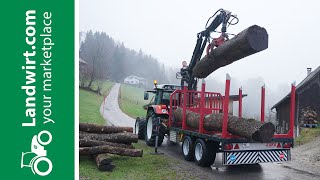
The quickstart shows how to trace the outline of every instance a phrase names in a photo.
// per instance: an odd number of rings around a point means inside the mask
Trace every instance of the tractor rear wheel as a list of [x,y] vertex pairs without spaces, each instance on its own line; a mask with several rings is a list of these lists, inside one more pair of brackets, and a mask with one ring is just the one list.
[[146,120],[144,119],[142,119],[138,117],[136,119],[134,133],[137,134],[139,139],[144,139],[145,135],[145,130]]
[[[146,122],[145,129],[145,140],[147,145],[150,146],[155,146],[156,135],[157,133],[156,129],[157,117],[151,109],[150,111],[148,111]],[[164,134],[159,133],[158,142],[158,146],[161,146],[162,143],[164,138]]]

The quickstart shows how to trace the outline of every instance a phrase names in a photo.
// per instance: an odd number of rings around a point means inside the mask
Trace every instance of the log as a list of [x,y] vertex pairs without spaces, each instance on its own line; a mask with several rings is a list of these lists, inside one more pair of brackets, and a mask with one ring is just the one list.
[[133,128],[131,127],[112,126],[105,126],[93,124],[85,123],[80,123],[79,126],[79,131],[87,132],[92,133],[110,134],[113,133],[130,132],[132,133],[133,132]]
[[121,133],[107,134],[103,134],[85,133],[81,133],[80,131],[79,135],[79,139],[86,139],[104,141],[118,143],[122,143],[126,144],[137,143],[138,141],[138,136],[137,134],[129,133]]
[[112,160],[112,159],[109,155],[105,153],[106,154],[102,154],[94,155],[94,158],[98,167],[101,165],[106,165],[111,164]]
[[79,139],[79,147],[90,147],[94,146],[109,145],[111,146],[125,148],[130,149],[134,149],[134,147],[130,144],[125,144],[117,143],[102,141],[87,139]]
[[101,145],[103,146],[85,147],[80,147],[79,150],[79,154],[82,155],[91,155],[107,153],[120,155],[125,156],[138,157],[142,157],[143,151],[144,150],[136,149],[129,149],[117,147],[115,147],[107,145]]
[[[264,123],[251,119],[239,118],[235,116],[228,115],[228,124],[227,129],[229,133],[243,137],[252,140],[263,143],[266,142],[271,142],[274,135],[275,130],[275,126],[270,122]],[[204,129],[210,131],[222,131],[223,116],[222,112],[217,114],[209,114],[204,117]],[[186,121],[187,125],[193,128],[199,128],[199,121],[200,117],[199,114],[186,110]],[[178,122],[182,120],[182,112],[183,114],[182,108],[177,108],[173,113],[174,120]]]
[[216,70],[243,58],[261,51],[268,48],[268,35],[266,29],[258,26],[254,25],[244,30],[234,37],[218,47],[214,49],[210,52],[208,56],[206,55],[196,64],[193,70],[192,75],[198,78],[204,78],[206,77]]
[[100,171],[105,171],[112,172],[113,170],[116,166],[115,165],[111,163],[112,164],[108,164],[104,165],[104,164],[98,166],[97,164],[97,166]]

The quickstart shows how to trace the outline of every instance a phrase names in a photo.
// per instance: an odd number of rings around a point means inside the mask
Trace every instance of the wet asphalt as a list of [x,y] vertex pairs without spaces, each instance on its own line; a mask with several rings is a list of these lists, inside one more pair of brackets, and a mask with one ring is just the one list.
[[[168,139],[165,139],[163,144],[158,150],[163,153],[163,155],[173,159],[173,160],[178,162],[177,165],[181,166],[192,174],[199,179],[214,179],[229,180],[240,179],[238,180],[247,179],[258,179],[267,180],[271,179],[284,180],[304,180],[315,179],[320,180],[320,175],[286,166],[286,163],[264,163],[252,165],[222,166],[222,158],[221,154],[217,154],[216,160],[214,164],[210,167],[205,168],[197,166],[194,162],[189,162],[184,160],[181,151],[181,144],[174,144],[168,143]],[[109,94],[101,105],[100,111],[103,116],[107,121],[109,125],[126,126],[134,127],[135,120],[122,112],[118,104],[118,100],[120,84],[117,82],[111,90]],[[143,144],[143,141],[139,142]]]

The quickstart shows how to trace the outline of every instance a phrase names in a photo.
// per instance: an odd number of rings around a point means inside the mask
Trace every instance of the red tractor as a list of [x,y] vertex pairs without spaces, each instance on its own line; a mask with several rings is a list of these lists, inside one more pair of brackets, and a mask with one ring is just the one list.
[[158,145],[159,147],[162,143],[165,135],[168,133],[167,130],[169,115],[168,116],[170,101],[170,96],[176,89],[180,89],[180,85],[169,84],[165,84],[157,85],[157,83],[155,80],[154,85],[155,85],[153,90],[149,90],[144,92],[144,100],[149,100],[149,93],[155,94],[151,99],[149,104],[143,107],[147,110],[147,114],[145,119],[137,117],[135,125],[135,132],[139,137],[141,139],[145,139],[147,145],[151,146],[155,146],[155,139],[157,131],[156,129],[156,125],[159,124],[159,134]]

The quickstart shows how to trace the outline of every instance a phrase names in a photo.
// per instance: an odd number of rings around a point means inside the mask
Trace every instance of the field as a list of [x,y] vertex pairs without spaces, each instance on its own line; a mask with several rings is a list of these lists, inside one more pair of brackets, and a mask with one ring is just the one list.
[[148,104],[149,102],[152,97],[150,93],[149,100],[145,101],[143,98],[144,94],[143,95],[144,91],[143,89],[134,87],[127,85],[122,84],[121,87],[119,100],[119,104],[122,111],[127,114],[131,117],[133,118],[140,117],[145,117],[146,115],[146,110],[141,106]]
[[[114,155],[113,162],[116,166],[113,172],[102,172],[97,169],[95,164],[90,157],[80,157],[79,161],[80,179],[121,179],[177,179],[177,172],[171,168],[174,163],[171,159],[164,156],[159,156],[151,155],[150,152],[154,151],[154,149],[145,145],[144,146],[144,142],[139,142],[138,144],[134,144],[135,148],[143,149],[144,153],[142,158],[126,157]],[[104,120],[101,116],[99,110],[103,97],[91,92],[80,90],[80,122],[89,122],[99,124],[105,124]],[[122,103],[125,107],[129,107],[125,102],[134,102],[128,99]],[[127,92],[127,89],[121,94],[125,97],[130,98],[126,95],[123,94]],[[136,109],[143,102],[139,102],[140,104],[135,106]],[[137,88],[135,91],[136,92],[140,91]],[[128,88],[129,91],[133,89]],[[141,90],[141,91],[143,95],[143,91]]]

